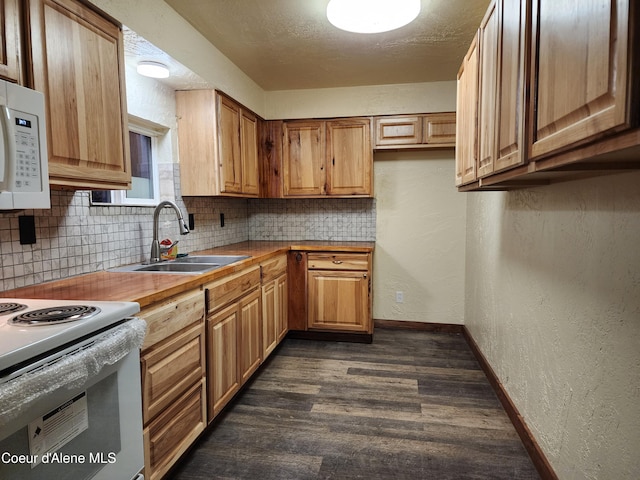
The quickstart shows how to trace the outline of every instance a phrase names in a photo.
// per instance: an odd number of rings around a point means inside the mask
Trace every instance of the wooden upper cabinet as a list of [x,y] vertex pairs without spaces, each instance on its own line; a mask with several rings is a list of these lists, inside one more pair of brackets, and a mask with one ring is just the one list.
[[47,116],[47,131],[50,184],[75,188],[125,189],[131,186],[128,126],[126,104],[122,31],[119,27],[82,3],[75,0],[33,0],[29,3],[28,48],[31,58],[29,75],[33,88],[44,93]]
[[479,147],[477,171],[477,176],[481,177],[492,173],[494,169],[496,146],[495,130],[496,126],[496,107],[498,51],[498,13],[495,0],[493,0],[479,28],[478,35],[480,57],[479,68],[479,80],[478,129]]
[[225,97],[218,96],[219,107],[218,111],[219,133],[218,153],[220,160],[220,189],[221,193],[241,193],[242,189],[242,178],[241,138],[240,134],[241,114],[240,107],[234,102]]
[[456,112],[451,112],[441,113],[412,115],[402,116],[383,116],[374,118],[375,144],[375,149],[421,149],[435,147],[454,147],[456,135]]
[[233,100],[213,90],[176,91],[176,106],[182,194],[186,196],[233,196],[248,197],[259,196],[258,137],[258,119],[256,115]]
[[454,111],[449,113],[431,114],[423,116],[423,131],[422,138],[424,144],[436,146],[454,146],[456,137],[456,115]]
[[405,116],[377,117],[374,120],[375,136],[375,147],[386,146],[409,145],[418,145],[422,143],[422,117],[419,115]]
[[21,5],[18,0],[0,0],[0,78],[23,84],[21,48],[20,23],[21,15],[19,10]]
[[500,171],[522,164],[526,162],[526,149],[523,145],[525,126],[525,67],[527,60],[526,24],[528,15],[527,8],[528,3],[520,0],[498,0],[499,27],[498,34],[498,59],[496,105],[496,147],[494,171]]
[[284,123],[283,130],[283,196],[317,196],[326,194],[325,141],[325,125],[323,121],[293,121]]
[[456,165],[456,185],[458,186],[472,182],[476,180],[476,167],[478,150],[477,144],[478,74],[479,53],[476,34],[469,49],[463,60],[457,76],[457,123],[455,159]]
[[344,118],[346,119],[325,120],[285,121],[283,127],[283,197],[315,197],[328,195],[345,197],[356,196],[364,197],[372,196],[372,176],[373,154],[371,143],[371,122],[369,118]]
[[357,119],[328,120],[326,124],[327,153],[327,195],[370,195],[372,191],[373,177],[373,156],[370,133],[371,123],[369,119]]
[[630,20],[630,0],[604,0],[585,2],[550,0],[537,0],[533,2],[532,19],[532,51],[530,110],[530,158],[537,159],[599,137],[605,132],[623,130],[631,126],[629,101],[632,73],[629,69],[630,47],[634,25]]
[[260,182],[259,173],[260,169],[258,157],[258,120],[256,116],[250,112],[243,109],[241,113],[240,121],[241,141],[242,155],[241,153],[242,163],[241,192],[245,194],[254,196],[258,196],[260,187]]

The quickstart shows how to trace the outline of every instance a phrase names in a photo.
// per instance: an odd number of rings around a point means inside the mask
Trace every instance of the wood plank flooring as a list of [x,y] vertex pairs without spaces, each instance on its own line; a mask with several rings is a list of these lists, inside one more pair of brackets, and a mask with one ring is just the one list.
[[239,479],[254,480],[378,479],[382,480],[451,479],[539,479],[538,475],[521,442],[462,335],[380,328],[375,331],[373,344],[363,344],[286,339],[249,384],[228,407],[169,477],[178,480]]

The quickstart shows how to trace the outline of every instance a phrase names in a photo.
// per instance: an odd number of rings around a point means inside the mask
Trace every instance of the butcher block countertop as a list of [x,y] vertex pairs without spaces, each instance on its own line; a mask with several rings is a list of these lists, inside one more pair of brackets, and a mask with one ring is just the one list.
[[142,272],[114,272],[102,271],[1,292],[0,296],[7,298],[22,298],[68,300],[123,301],[137,301],[142,308],[161,300],[182,292],[198,288],[207,283],[248,267],[265,261],[272,257],[290,250],[357,252],[365,253],[373,252],[375,242],[300,241],[248,241],[190,253],[194,255],[247,255],[251,258],[206,273],[192,275]]

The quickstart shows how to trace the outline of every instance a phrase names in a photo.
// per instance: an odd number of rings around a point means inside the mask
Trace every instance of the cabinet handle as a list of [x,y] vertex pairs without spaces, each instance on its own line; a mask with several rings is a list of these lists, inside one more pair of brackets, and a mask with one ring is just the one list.
[[336,264],[342,264],[343,262],[339,260],[333,260],[333,263]]

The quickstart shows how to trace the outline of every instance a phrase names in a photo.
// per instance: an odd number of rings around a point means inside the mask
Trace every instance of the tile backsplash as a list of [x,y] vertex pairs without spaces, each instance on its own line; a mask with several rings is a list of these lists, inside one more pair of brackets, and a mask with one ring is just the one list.
[[249,199],[249,239],[254,240],[323,240],[346,241],[374,241],[376,232],[375,199],[328,199]]
[[[153,207],[115,206],[90,206],[89,191],[70,192],[53,190],[51,194],[52,206],[50,210],[29,210],[12,213],[0,213],[0,291],[102,270],[144,260],[149,255],[153,228]],[[206,197],[181,197],[176,187],[176,201],[186,217],[190,213],[194,215],[195,228],[189,235],[179,236],[174,212],[167,208],[160,218],[159,238],[180,239],[179,252],[188,252],[250,240],[309,240],[374,241],[376,213],[374,199],[311,199],[303,200],[210,198]],[[34,215],[37,241],[33,244],[20,245],[18,219],[20,215]],[[220,227],[220,213],[224,213],[224,227]]]

